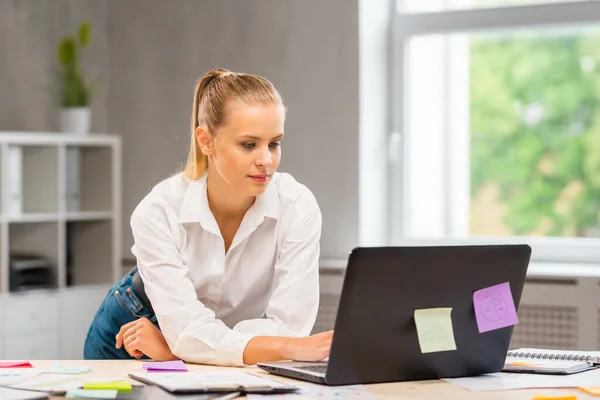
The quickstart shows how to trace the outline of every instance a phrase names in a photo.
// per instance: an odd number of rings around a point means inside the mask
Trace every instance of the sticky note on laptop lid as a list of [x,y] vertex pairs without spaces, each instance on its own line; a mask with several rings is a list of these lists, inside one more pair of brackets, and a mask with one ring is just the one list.
[[155,362],[147,362],[142,365],[144,369],[149,372],[166,372],[164,371],[175,372],[179,371],[182,372],[187,372],[188,370],[182,360],[176,360],[178,361]]
[[509,282],[506,282],[501,284],[478,290],[473,293],[473,299],[475,314],[479,332],[482,333],[510,326],[516,325],[518,322],[517,314],[512,295]]
[[422,353],[428,353],[457,350],[454,336],[451,315],[452,308],[432,308],[430,309],[419,309],[414,311],[414,316],[419,343]]

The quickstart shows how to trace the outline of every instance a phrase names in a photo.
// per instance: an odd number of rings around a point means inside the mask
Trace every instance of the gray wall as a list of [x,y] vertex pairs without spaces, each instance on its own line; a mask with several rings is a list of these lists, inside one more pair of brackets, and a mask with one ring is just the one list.
[[103,79],[101,89],[93,103],[93,131],[119,133],[123,138],[123,236],[123,257],[130,257],[131,237],[128,218],[135,206],[153,185],[177,171],[187,152],[192,97],[195,82],[208,68],[219,67],[263,75],[272,81],[282,94],[289,111],[281,170],[289,172],[313,191],[323,211],[322,258],[345,258],[358,239],[358,0],[180,0],[176,1],[142,0],[0,0],[0,130],[53,130],[58,126],[56,105],[39,88],[47,82],[54,61],[56,39],[81,19],[91,19],[93,26],[93,43],[87,55],[89,71]]
[[[124,143],[124,173],[125,191],[123,216],[128,216],[144,194],[161,179],[175,171],[187,152],[192,97],[195,80],[210,68],[219,67],[264,75],[279,89],[289,110],[281,169],[291,173],[315,192],[323,213],[322,254],[324,258],[345,256],[358,239],[358,2],[346,0],[259,0],[245,1],[235,0],[207,1],[189,0],[173,2],[138,0],[111,3],[109,14],[111,52],[110,63],[109,130],[123,134]],[[127,220],[124,220],[125,244],[124,251],[128,256],[131,240]]]
[[0,130],[54,131],[58,129],[59,115],[56,94],[53,84],[57,60],[56,47],[59,39],[65,34],[75,32],[79,22],[84,19],[89,20],[92,25],[92,42],[84,58],[84,69],[92,78],[100,79],[100,85],[92,106],[93,118],[93,132],[107,132],[107,111],[110,76],[109,60],[110,48],[106,26],[110,2],[106,0],[88,0],[84,1],[70,0],[0,0]]

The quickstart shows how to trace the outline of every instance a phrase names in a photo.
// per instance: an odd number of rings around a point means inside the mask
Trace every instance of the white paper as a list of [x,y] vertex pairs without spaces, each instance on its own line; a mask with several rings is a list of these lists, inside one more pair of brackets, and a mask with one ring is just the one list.
[[274,388],[288,387],[290,385],[285,385],[278,382],[242,372],[232,371],[217,371],[213,372],[170,372],[166,373],[150,372],[137,372],[130,375],[137,376],[144,380],[172,390],[181,389],[198,389],[221,388],[237,388],[241,386],[251,388],[261,387]]
[[[317,398],[320,400],[338,400],[347,398],[358,399],[368,399],[373,400],[377,398],[377,397],[369,393],[366,387],[362,385],[342,386],[329,387],[322,385],[303,383],[294,383],[294,386],[298,387],[300,391],[296,393],[282,394],[275,396],[278,398],[288,398],[296,400],[313,400]],[[273,395],[262,395],[250,394],[245,397],[250,400],[263,400],[274,399]]]
[[473,391],[491,391],[521,389],[536,388],[562,388],[586,386],[597,386],[600,381],[600,370],[597,369],[580,373],[569,375],[549,375],[522,373],[500,373],[490,374],[474,377],[443,379],[445,381],[454,385]]
[[42,371],[38,369],[34,368],[0,368],[0,385],[9,385],[14,384],[34,376],[39,375]]
[[21,390],[12,389],[3,387],[0,387],[0,399],[7,400],[31,400],[46,399],[50,396],[43,392],[36,392]]
[[40,374],[12,385],[10,387],[25,389],[52,392],[61,392],[82,387],[85,382],[84,378],[80,376],[76,376],[68,374]]

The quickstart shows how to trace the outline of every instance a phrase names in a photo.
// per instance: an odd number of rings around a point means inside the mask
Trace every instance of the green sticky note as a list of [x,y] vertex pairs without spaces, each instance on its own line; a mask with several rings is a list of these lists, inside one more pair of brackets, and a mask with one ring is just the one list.
[[60,374],[79,374],[89,372],[91,371],[91,368],[84,366],[69,366],[57,364],[53,364],[49,369],[45,371],[45,373]]
[[115,399],[118,394],[118,390],[91,390],[73,389],[75,390],[70,390],[66,393],[65,397],[70,398],[79,398],[100,399]]
[[83,388],[87,390],[116,390],[122,392],[127,392],[132,390],[132,385],[125,381],[117,381],[113,382],[85,382]]
[[428,353],[457,350],[454,337],[451,316],[452,308],[436,308],[415,310],[414,315],[419,343],[422,353]]

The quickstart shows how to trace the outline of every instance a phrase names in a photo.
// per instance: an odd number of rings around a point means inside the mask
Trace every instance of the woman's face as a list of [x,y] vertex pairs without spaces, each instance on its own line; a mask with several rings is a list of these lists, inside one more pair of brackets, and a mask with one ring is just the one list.
[[209,168],[213,167],[223,180],[236,190],[247,195],[256,196],[264,192],[280,162],[281,154],[281,141],[283,137],[285,115],[281,104],[261,105],[249,105],[237,102],[232,102],[226,106],[224,124],[218,128],[214,136],[198,127],[197,136],[200,147],[209,159]]

